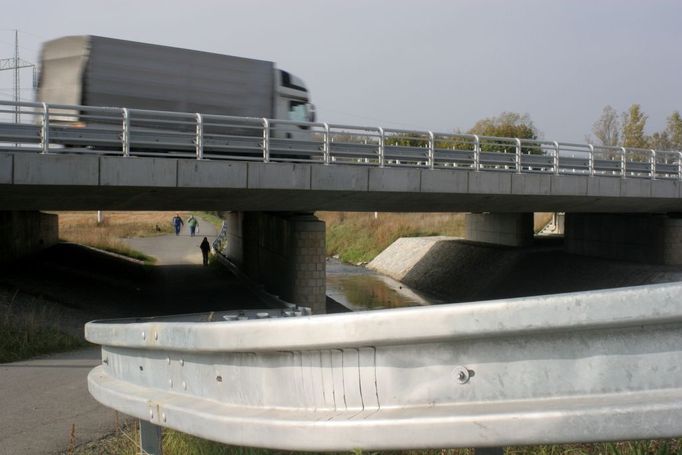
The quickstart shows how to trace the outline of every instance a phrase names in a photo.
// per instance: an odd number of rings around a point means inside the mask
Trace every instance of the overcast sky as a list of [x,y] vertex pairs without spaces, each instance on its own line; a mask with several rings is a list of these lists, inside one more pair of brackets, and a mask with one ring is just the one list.
[[[305,80],[322,121],[447,131],[470,128],[478,119],[509,110],[529,114],[546,139],[582,141],[606,103],[621,111],[638,102],[649,116],[648,133],[664,128],[665,117],[682,106],[682,0],[565,0],[479,0],[475,1],[403,0],[255,0],[241,1],[119,0],[115,2],[94,0],[26,1],[6,2],[0,21],[0,58],[13,57],[13,29],[20,29],[21,57],[36,62],[41,42],[65,35],[92,34],[270,60]],[[11,98],[11,73],[0,73],[0,98]],[[31,85],[28,71],[22,79],[25,87]],[[31,98],[31,90],[24,90],[23,98]]]

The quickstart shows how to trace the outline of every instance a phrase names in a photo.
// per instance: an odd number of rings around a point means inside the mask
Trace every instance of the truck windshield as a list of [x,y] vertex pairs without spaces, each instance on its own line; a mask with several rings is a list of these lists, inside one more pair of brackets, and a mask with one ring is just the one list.
[[289,104],[288,118],[293,121],[304,122],[308,120],[306,113],[306,107],[304,102],[294,101],[290,101]]

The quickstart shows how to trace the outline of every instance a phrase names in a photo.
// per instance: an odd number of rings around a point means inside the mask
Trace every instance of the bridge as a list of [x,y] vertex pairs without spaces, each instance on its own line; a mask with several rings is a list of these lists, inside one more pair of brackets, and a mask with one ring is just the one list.
[[[18,211],[41,210],[167,210],[184,209],[233,211],[228,220],[230,240],[227,254],[237,265],[283,298],[319,309],[324,301],[324,224],[310,214],[318,210],[432,212],[468,212],[467,239],[520,247],[532,241],[532,212],[566,212],[566,249],[575,253],[668,264],[682,264],[682,206],[682,152],[639,149],[536,140],[281,120],[88,106],[17,103],[28,123],[0,123],[0,210],[14,214],[1,237],[17,239]],[[1,113],[15,113],[16,103],[0,101]],[[292,139],[292,129],[309,131],[308,139]],[[5,247],[9,259],[15,254],[11,244]],[[41,245],[28,238],[25,243]]]

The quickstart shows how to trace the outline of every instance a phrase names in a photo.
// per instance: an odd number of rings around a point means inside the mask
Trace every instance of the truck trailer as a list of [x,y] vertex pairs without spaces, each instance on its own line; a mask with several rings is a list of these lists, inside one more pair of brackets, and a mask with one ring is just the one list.
[[[306,122],[315,121],[315,112],[303,81],[286,71],[277,68],[273,62],[145,43],[89,35],[61,37],[43,44],[37,94],[38,101],[53,104],[119,107],[123,108],[279,119]],[[304,139],[309,135],[306,125],[298,126],[293,125],[273,131],[273,137]],[[56,114],[51,120],[77,126],[87,126],[95,121],[84,115],[66,113],[60,117]]]

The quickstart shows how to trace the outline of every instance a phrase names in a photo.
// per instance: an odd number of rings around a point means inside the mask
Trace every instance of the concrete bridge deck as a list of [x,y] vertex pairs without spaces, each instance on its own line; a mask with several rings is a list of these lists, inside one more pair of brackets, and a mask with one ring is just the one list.
[[682,188],[678,179],[623,178],[618,176],[557,175],[545,173],[517,173],[506,171],[477,171],[462,169],[432,169],[308,163],[273,163],[93,155],[16,153],[0,152],[0,210],[174,210],[178,209],[252,211],[291,211],[306,212],[322,210],[420,212],[517,212],[562,211],[566,212],[659,213],[682,212]]

